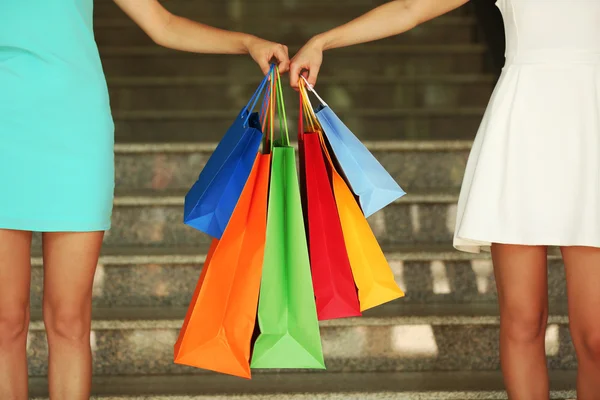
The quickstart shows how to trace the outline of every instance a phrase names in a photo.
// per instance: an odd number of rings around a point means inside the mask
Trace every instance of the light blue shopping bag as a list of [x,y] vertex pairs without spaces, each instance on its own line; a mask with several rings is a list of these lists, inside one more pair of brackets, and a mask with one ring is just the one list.
[[361,207],[365,216],[368,217],[405,195],[406,193],[378,161],[323,100],[310,85],[306,82],[307,87],[315,94],[322,104],[316,111],[316,115],[341,169],[353,192],[358,196]]
[[229,221],[250,174],[263,137],[258,114],[253,111],[268,81],[270,73],[264,78],[246,106],[241,111],[209,159],[200,174],[198,179],[186,195],[184,209],[184,223],[197,229],[213,237],[220,239]]

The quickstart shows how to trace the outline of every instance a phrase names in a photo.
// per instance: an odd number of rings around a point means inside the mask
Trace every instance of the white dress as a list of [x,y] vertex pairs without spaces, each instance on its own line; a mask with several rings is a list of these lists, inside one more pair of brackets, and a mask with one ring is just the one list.
[[488,250],[491,243],[562,246],[574,245],[600,247],[600,0],[498,0],[497,4],[503,15],[507,39],[506,64],[492,96],[471,151],[459,200],[454,245],[459,250],[470,252]]

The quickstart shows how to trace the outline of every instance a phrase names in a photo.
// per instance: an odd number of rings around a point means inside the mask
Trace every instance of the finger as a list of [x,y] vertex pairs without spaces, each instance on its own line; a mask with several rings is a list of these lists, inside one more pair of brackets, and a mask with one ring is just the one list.
[[297,90],[298,88],[299,80],[299,76],[301,72],[302,68],[301,64],[296,61],[292,60],[290,67],[290,84],[293,88]]
[[320,65],[318,64],[313,64],[308,68],[309,74],[307,78],[308,82],[311,86],[315,86],[317,81],[318,76],[320,69]]
[[290,62],[289,57],[286,52],[283,45],[278,45],[274,52],[274,57],[279,61],[278,65],[280,73],[284,73],[288,71],[289,69]]
[[267,75],[270,71],[270,66],[269,59],[260,59],[260,61],[257,61],[264,75]]

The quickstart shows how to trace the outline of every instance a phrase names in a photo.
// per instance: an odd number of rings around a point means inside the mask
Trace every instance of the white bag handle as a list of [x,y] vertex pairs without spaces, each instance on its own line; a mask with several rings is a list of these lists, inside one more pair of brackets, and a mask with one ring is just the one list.
[[[300,75],[300,76],[304,81],[305,82],[308,89],[317,97],[320,102],[324,107],[328,107],[327,103],[322,99],[314,89],[313,85],[311,85],[303,75]],[[310,100],[309,103],[310,105]]]

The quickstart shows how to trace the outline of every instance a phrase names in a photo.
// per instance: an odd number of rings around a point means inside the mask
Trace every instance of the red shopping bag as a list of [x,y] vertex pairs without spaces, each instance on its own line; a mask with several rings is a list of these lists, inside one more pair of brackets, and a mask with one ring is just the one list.
[[349,317],[355,317],[361,315],[357,291],[354,281],[338,212],[322,151],[318,130],[313,128],[310,132],[304,133],[302,106],[302,96],[299,123],[299,137],[301,165],[303,169],[302,180],[306,214],[310,261],[318,315],[319,320],[326,320]]

